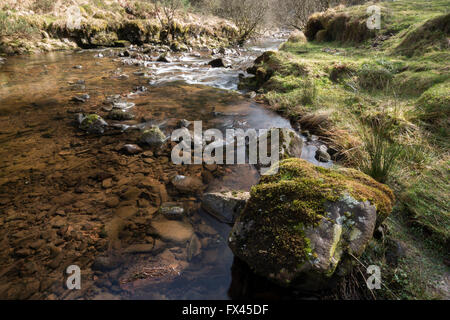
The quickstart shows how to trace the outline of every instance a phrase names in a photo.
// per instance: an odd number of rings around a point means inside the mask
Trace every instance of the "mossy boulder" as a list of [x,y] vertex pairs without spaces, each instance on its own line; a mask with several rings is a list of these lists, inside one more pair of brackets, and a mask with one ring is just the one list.
[[113,120],[117,120],[121,121],[126,120],[131,120],[135,117],[134,116],[132,113],[122,109],[112,109],[108,115],[108,119],[109,118]]
[[272,175],[263,176],[258,184],[251,189],[250,198],[231,231],[229,245],[236,256],[248,264],[256,273],[284,286],[292,285],[298,288],[312,290],[319,289],[326,285],[334,274],[341,275],[349,271],[350,257],[361,255],[373,235],[374,229],[390,214],[394,200],[393,193],[388,187],[377,182],[370,177],[354,169],[326,169],[312,165],[304,160],[291,158],[281,161]]
[[106,121],[103,118],[96,114],[90,114],[86,116],[79,114],[78,116],[78,120],[80,125],[80,129],[87,132],[87,133],[96,134],[103,134],[105,130],[105,129],[108,125]]
[[156,126],[155,126],[151,128],[143,131],[140,138],[140,142],[151,147],[159,147],[163,145],[166,140],[166,137],[164,133]]

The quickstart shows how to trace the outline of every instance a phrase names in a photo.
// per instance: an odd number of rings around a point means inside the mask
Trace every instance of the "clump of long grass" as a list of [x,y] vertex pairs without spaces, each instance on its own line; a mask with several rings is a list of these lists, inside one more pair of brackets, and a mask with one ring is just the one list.
[[398,159],[405,148],[401,145],[392,140],[392,134],[394,133],[392,121],[384,121],[382,119],[373,119],[367,123],[362,122],[361,131],[363,153],[364,155],[361,165],[361,170],[372,177],[379,182],[384,183],[387,181],[396,165]]

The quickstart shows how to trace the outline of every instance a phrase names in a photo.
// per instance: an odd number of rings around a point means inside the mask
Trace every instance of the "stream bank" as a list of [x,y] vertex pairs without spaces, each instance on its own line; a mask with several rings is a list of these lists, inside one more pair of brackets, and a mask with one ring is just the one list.
[[58,12],[50,14],[39,14],[32,11],[0,11],[0,18],[3,25],[7,25],[13,32],[6,30],[0,31],[0,54],[8,55],[37,53],[66,50],[99,48],[106,47],[126,47],[130,45],[141,45],[145,44],[166,45],[177,51],[186,51],[190,48],[198,49],[203,48],[215,48],[232,45],[237,34],[237,28],[227,20],[211,16],[203,16],[188,12],[178,12],[170,25],[163,24],[153,15],[145,16],[144,12],[136,11],[120,6],[107,10],[99,8],[88,8],[72,6],[65,9],[61,8]]

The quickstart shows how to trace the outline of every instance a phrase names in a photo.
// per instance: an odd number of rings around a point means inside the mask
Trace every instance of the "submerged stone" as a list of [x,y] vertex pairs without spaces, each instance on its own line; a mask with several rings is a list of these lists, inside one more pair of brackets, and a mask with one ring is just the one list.
[[117,100],[119,101],[113,101],[112,104],[113,109],[127,110],[135,106],[135,104],[134,103],[121,100]]
[[190,240],[194,232],[192,226],[184,222],[162,219],[160,220],[156,220],[152,221],[151,225],[155,231],[157,235],[158,235],[164,240],[176,242],[181,243],[185,243]]
[[125,144],[120,150],[125,153],[131,155],[137,154],[142,152],[143,150],[138,145],[134,144]]
[[109,112],[108,117],[109,118],[113,120],[117,120],[121,121],[126,120],[132,120],[134,117],[135,116],[131,113],[121,109],[114,109]]
[[248,192],[229,191],[224,193],[217,192],[204,194],[202,198],[202,208],[209,213],[221,221],[229,224],[233,223],[245,205],[250,196]]
[[167,219],[172,220],[180,220],[184,217],[184,213],[185,211],[182,204],[171,202],[167,202],[162,204],[159,210]]
[[171,181],[175,188],[184,193],[197,193],[203,190],[204,189],[204,185],[201,179],[197,177],[186,176],[180,175],[176,175]]
[[84,94],[82,95],[73,97],[71,100],[74,102],[79,103],[84,103],[91,98],[90,97],[88,94]]

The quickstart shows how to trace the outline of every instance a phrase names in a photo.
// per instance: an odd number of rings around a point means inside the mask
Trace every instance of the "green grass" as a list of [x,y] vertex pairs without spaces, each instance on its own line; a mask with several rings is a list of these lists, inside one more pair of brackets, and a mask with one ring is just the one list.
[[450,193],[450,161],[446,161],[438,164],[420,174],[406,189],[401,197],[406,210],[410,213],[415,222],[422,227],[444,245],[449,243],[450,233],[450,205],[448,200]]
[[17,38],[26,37],[26,38],[30,37],[37,32],[36,28],[29,24],[29,22],[22,17],[18,16],[13,16],[8,13],[4,11],[0,11],[0,38],[5,37],[13,37]]

